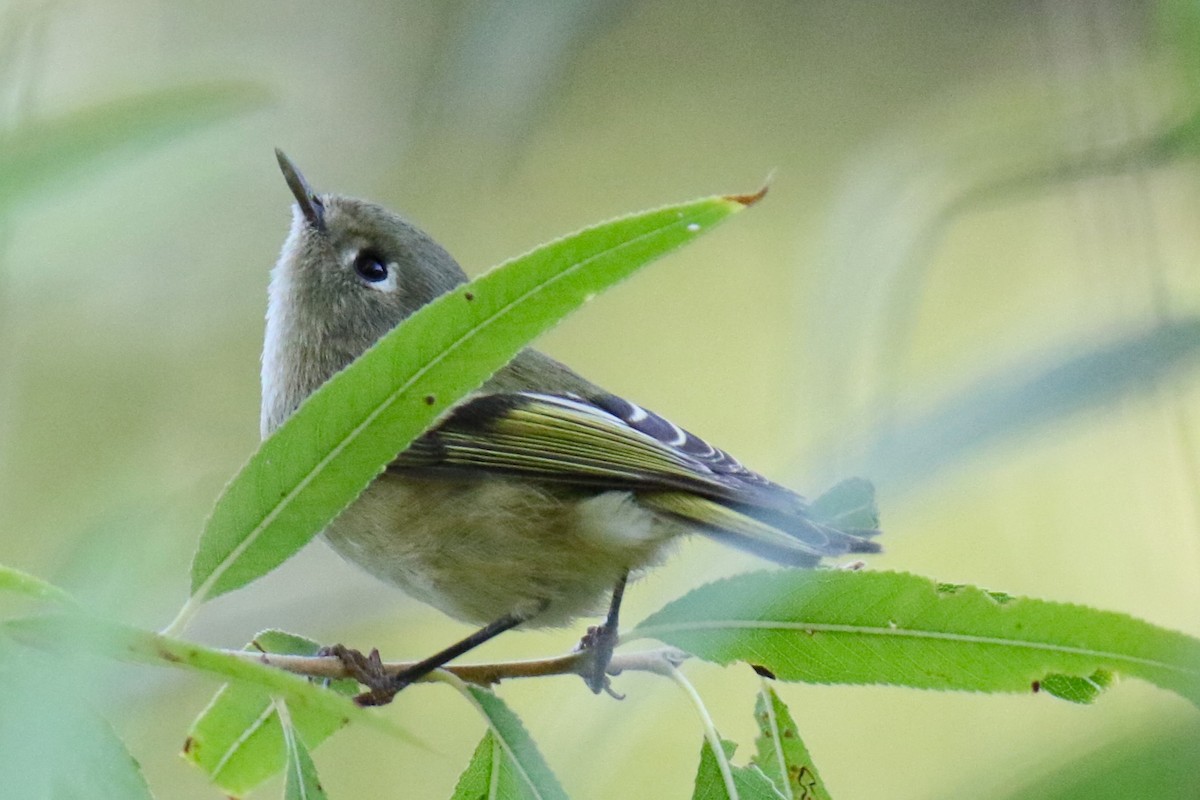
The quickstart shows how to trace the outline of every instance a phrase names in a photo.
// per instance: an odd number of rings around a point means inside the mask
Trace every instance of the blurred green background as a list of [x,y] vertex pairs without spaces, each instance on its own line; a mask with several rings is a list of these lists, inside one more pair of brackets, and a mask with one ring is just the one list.
[[[791,2],[261,2],[78,2],[5,4],[0,15],[0,245],[0,561],[65,585],[95,608],[144,626],[163,626],[186,596],[189,559],[208,505],[258,442],[258,365],[267,278],[290,220],[289,199],[271,150],[282,146],[318,189],[370,197],[402,211],[436,236],[472,274],[554,236],[615,214],[705,194],[754,190],[771,173],[771,195],[755,210],[591,304],[540,343],[590,377],[708,437],[759,470],[812,494],[852,472],[878,480],[888,549],[870,565],[1120,611],[1200,636],[1200,535],[1199,226],[1200,12],[1193,3]],[[1195,797],[1200,791],[1196,709],[1146,685],[1123,683],[1090,708],[1045,698],[934,694],[887,688],[780,686],[835,797]],[[662,678],[622,676],[623,703],[591,696],[577,680],[559,678],[501,687],[573,797],[688,797],[702,733],[686,697]],[[273,575],[206,608],[188,633],[207,643],[238,647],[265,626],[417,658],[461,636],[466,629],[356,571],[317,542]],[[415,686],[386,711],[428,739],[432,754],[356,729],[340,734],[315,755],[330,797],[447,797],[484,728],[472,710],[444,688]],[[161,670],[97,664],[87,675],[89,700],[127,742],[159,798],[218,796],[176,753],[214,685]],[[628,594],[629,622],[704,580],[763,565],[697,540]],[[688,668],[724,734],[750,747],[755,676],[695,663]],[[567,650],[580,630],[501,636],[480,658],[524,658]]]

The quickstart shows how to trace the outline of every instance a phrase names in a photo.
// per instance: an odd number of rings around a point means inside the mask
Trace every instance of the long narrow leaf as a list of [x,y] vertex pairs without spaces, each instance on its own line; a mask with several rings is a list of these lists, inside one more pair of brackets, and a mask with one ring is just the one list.
[[719,664],[742,660],[766,669],[782,680],[853,684],[880,683],[922,688],[1003,692],[1037,692],[1046,676],[1090,677],[1102,670],[1142,678],[1200,705],[1200,640],[1123,615],[1074,605],[1009,596],[964,586],[953,586],[902,573],[788,570],[746,574],[700,587],[648,617],[629,637],[653,637]]
[[541,247],[490,272],[419,310],[348,367],[317,390],[283,426],[264,442],[218,500],[200,542],[192,570],[192,597],[176,622],[181,623],[200,602],[242,586],[273,569],[303,546],[366,487],[384,466],[460,398],[478,386],[536,336],[593,296],[758,199],[754,197],[715,197],[634,215],[589,228]]
[[[711,744],[706,738],[702,745],[693,794],[693,800],[785,800],[786,796],[775,786],[757,766],[731,766],[735,794],[731,794],[722,776]],[[726,759],[731,759],[736,749],[736,744],[727,740],[722,740],[722,747]]]
[[[499,697],[486,689],[454,683],[456,687],[472,702],[488,722],[493,750],[486,752],[487,736],[477,750],[471,765],[461,778],[454,797],[463,800],[476,797],[542,800],[567,800],[567,796],[520,720]],[[476,790],[479,786],[484,761],[487,761],[488,793],[479,795]]]
[[532,800],[535,796],[527,783],[519,779],[519,772],[513,759],[509,757],[490,727],[474,752],[471,760],[458,781],[451,800]]
[[326,800],[327,796],[320,782],[308,749],[292,724],[285,701],[277,701],[277,716],[281,721],[281,729],[285,746],[287,765],[284,796],[285,800]]
[[165,89],[110,101],[52,118],[31,121],[0,138],[0,207],[56,184],[85,170],[101,166],[106,158],[118,152],[140,153],[156,145],[176,141],[180,135],[264,105],[270,96],[260,86],[242,82],[217,82]]
[[17,593],[38,599],[49,600],[69,605],[73,605],[77,602],[65,591],[41,579],[17,569],[0,565],[0,591]]
[[421,744],[417,738],[381,715],[370,713],[339,693],[321,687],[299,676],[204,646],[94,617],[58,614],[14,619],[0,624],[0,632],[21,643],[41,649],[69,654],[84,651],[97,653],[118,660],[178,667],[258,688],[287,701],[294,714],[302,709],[333,718],[361,722],[412,744]]
[[751,761],[778,787],[787,787],[785,795],[793,800],[831,800],[787,707],[770,686],[764,685],[759,692],[755,708],[755,717],[760,733],[756,740],[756,754]]

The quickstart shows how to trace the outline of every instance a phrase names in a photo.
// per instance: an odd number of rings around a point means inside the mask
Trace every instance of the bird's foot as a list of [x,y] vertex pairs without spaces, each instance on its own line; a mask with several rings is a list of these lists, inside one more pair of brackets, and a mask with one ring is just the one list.
[[579,673],[591,690],[597,695],[602,691],[619,700],[625,697],[612,689],[608,670],[617,641],[617,630],[607,624],[590,626],[576,647],[576,651],[588,655],[579,666]]
[[356,696],[354,700],[359,706],[381,706],[390,703],[398,691],[408,685],[408,681],[402,682],[398,681],[399,676],[392,677],[385,672],[378,649],[372,649],[369,655],[365,655],[360,651],[337,644],[320,649],[319,655],[336,657],[341,661],[348,675],[368,690]]

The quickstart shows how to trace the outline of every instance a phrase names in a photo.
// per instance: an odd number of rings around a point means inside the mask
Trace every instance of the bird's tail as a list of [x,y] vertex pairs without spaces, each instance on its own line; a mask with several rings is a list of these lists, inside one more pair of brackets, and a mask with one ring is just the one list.
[[810,504],[797,503],[795,509],[786,511],[741,504],[730,504],[684,492],[651,492],[639,494],[639,502],[658,511],[693,523],[708,537],[783,564],[813,567],[823,558],[855,553],[879,552],[881,547],[872,539],[880,533],[873,485],[863,479],[853,478],[837,484]]

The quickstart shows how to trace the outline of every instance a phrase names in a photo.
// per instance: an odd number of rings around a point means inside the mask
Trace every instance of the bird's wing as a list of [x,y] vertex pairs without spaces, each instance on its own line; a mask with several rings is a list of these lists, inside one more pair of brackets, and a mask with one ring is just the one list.
[[590,397],[515,392],[482,395],[468,400],[434,429],[416,441],[389,465],[389,472],[455,476],[468,472],[513,475],[544,481],[608,489],[636,491],[651,507],[717,531],[758,540],[758,550],[779,560],[790,560],[773,552],[779,548],[786,554],[798,547],[809,556],[878,549],[861,537],[875,534],[874,525],[852,530],[823,524],[803,498],[741,465],[736,459],[659,416],[610,394]]
[[454,410],[449,417],[394,460],[388,469],[445,469],[499,472],[570,484],[644,490],[683,490],[730,502],[764,506],[786,512],[805,506],[803,498],[743,467],[736,459],[660,417],[610,395],[591,401],[581,397],[519,392],[482,395],[471,399]]

